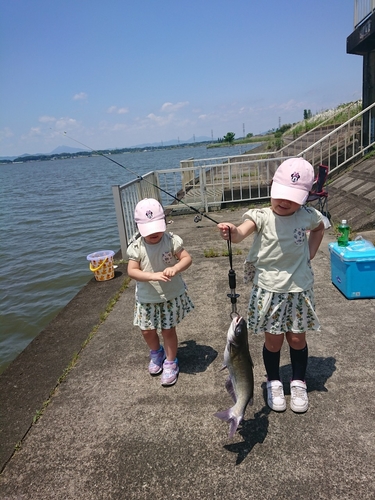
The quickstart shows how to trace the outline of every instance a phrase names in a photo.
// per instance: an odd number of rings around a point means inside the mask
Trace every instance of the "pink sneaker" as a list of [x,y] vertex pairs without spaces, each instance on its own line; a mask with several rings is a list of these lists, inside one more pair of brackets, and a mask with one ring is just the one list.
[[177,380],[179,371],[178,361],[177,358],[173,361],[169,361],[165,360],[163,366],[163,372],[161,378],[161,384],[164,386],[169,386],[175,384]]
[[148,369],[150,374],[152,375],[156,375],[160,374],[163,368],[163,363],[166,357],[165,354],[164,348],[161,346],[159,350],[156,353],[152,351],[150,351],[150,361]]

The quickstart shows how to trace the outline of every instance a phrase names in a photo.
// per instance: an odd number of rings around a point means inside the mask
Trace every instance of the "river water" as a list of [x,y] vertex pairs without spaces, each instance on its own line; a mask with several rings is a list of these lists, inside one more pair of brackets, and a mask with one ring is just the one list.
[[[120,246],[112,193],[112,185],[123,184],[134,178],[133,174],[100,156],[61,160],[39,161],[0,166],[0,345],[0,373],[30,343],[93,276],[86,258],[88,254],[101,250],[119,250]],[[191,158],[207,158],[240,154],[250,149],[253,145],[208,149],[204,146],[129,153],[113,156],[120,164],[141,175],[154,170],[178,167],[180,160]]]

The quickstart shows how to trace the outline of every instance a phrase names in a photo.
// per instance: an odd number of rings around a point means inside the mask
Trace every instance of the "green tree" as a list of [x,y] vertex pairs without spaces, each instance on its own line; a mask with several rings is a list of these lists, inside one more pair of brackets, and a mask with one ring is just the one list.
[[235,133],[231,132],[228,132],[223,138],[224,142],[232,143],[233,142],[235,137]]

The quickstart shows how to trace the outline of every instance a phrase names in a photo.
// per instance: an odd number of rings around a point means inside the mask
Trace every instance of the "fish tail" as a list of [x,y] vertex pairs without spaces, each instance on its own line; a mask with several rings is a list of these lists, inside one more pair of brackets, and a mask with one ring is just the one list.
[[232,411],[232,408],[229,408],[229,409],[218,412],[213,415],[220,419],[229,423],[230,424],[228,437],[231,438],[233,437],[242,419],[242,416],[235,416]]

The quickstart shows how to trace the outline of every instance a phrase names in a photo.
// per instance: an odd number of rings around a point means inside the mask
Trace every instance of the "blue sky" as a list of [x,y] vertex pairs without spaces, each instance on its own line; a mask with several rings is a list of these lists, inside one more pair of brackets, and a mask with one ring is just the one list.
[[126,147],[147,143],[161,143],[173,139],[184,141],[196,136],[221,137],[230,131],[241,137],[243,132],[255,134],[303,119],[303,109],[310,109],[313,114],[362,97],[362,56],[346,54],[346,39],[353,31],[354,0],[275,0],[261,1],[239,0],[106,0],[0,0],[0,61],[1,65],[0,96],[0,157],[49,152],[62,145],[80,147],[63,133],[95,149]]

